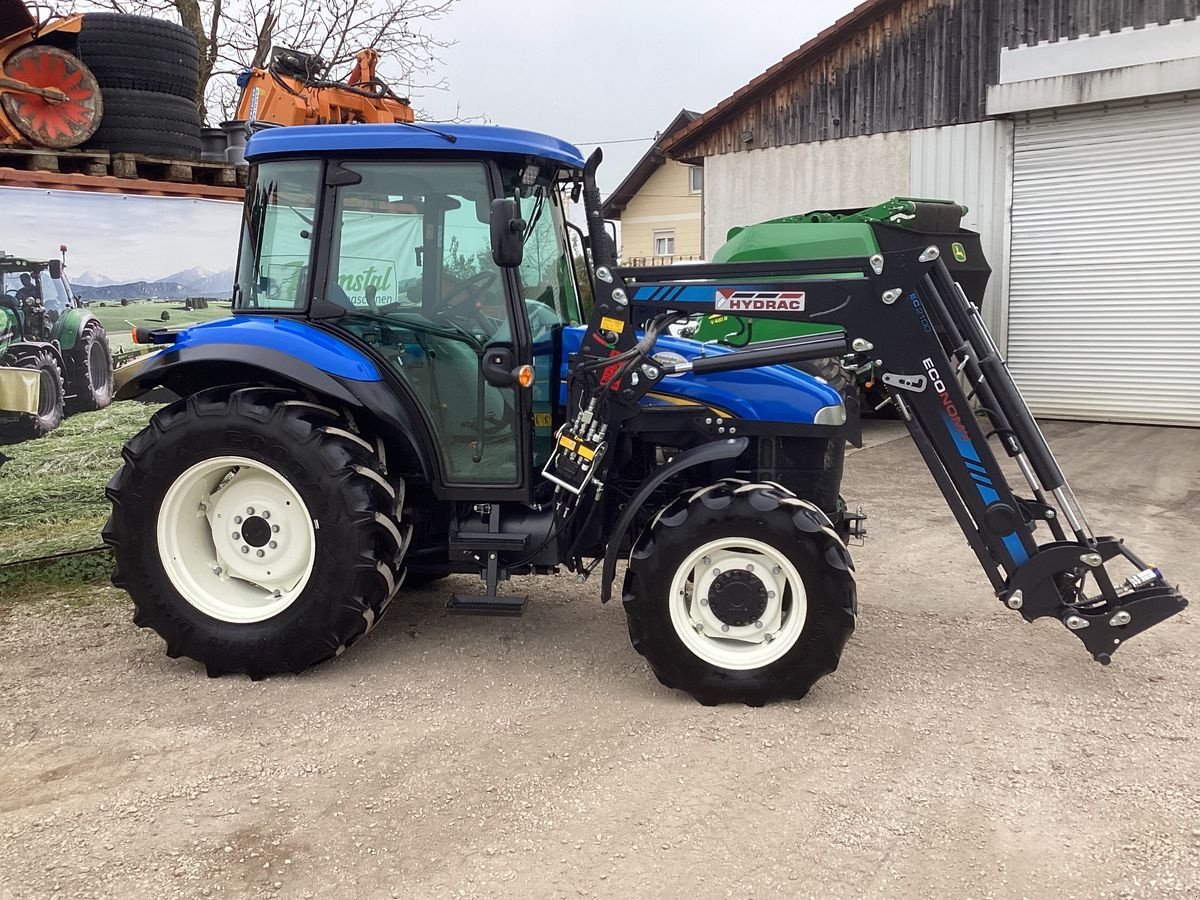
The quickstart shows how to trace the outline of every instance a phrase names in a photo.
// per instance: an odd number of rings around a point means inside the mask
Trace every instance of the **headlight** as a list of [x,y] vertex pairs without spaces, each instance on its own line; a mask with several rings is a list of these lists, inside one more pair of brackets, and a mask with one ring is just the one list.
[[818,410],[814,418],[814,424],[821,425],[841,426],[845,424],[847,417],[845,406],[841,404],[823,407]]

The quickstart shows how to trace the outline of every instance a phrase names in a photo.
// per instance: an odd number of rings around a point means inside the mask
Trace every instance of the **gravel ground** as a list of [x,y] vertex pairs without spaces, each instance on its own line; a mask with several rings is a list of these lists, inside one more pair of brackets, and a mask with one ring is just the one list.
[[[194,662],[168,660],[156,635],[133,628],[117,591],[0,606],[0,900],[30,897],[691,897],[1070,897],[1200,897],[1200,771],[1196,741],[1200,676],[1192,659],[1200,629],[1191,611],[1140,637],[1102,669],[1060,625],[1027,625],[997,604],[910,443],[885,430],[848,461],[846,494],[868,507],[872,537],[857,551],[862,616],[839,670],[799,703],[705,708],[660,686],[629,647],[619,603],[605,607],[567,576],[520,585],[533,596],[523,620],[446,617],[439,592],[416,593],[350,654],[298,678],[208,680]],[[1050,434],[1098,529],[1117,531],[1187,588],[1200,583],[1194,540],[1200,449],[1195,430],[1056,424]]]

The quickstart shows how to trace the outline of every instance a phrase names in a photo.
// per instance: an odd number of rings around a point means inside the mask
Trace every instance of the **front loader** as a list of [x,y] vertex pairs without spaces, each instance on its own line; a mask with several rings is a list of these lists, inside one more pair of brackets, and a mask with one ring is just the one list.
[[[118,563],[113,582],[131,593],[137,624],[157,630],[171,655],[199,659],[211,674],[295,672],[340,653],[369,632],[402,590],[456,573],[478,574],[480,590],[450,595],[450,613],[520,615],[526,599],[501,590],[510,575],[569,571],[599,580],[602,601],[611,597],[620,559],[629,560],[621,589],[631,642],[662,682],[707,703],[798,698],[837,665],[857,617],[857,594],[847,540],[864,532],[864,516],[842,498],[843,455],[858,423],[838,389],[796,365],[831,358],[875,366],[1001,603],[1028,619],[1055,617],[1104,664],[1126,640],[1187,606],[1178,591],[1118,539],[1095,534],[959,280],[969,277],[941,244],[978,245],[976,235],[944,228],[938,238],[873,222],[879,252],[850,256],[623,270],[604,231],[595,167],[567,143],[529,132],[478,126],[358,125],[267,129],[249,141],[250,175],[232,318],[179,330],[144,331],[138,337],[159,350],[117,371],[118,399],[163,387],[180,396],[129,442],[108,491],[114,511],[104,533]],[[702,313],[831,325],[828,331],[732,348],[672,336],[670,326]],[[566,208],[583,198],[594,306],[584,321]],[[1013,459],[1027,485],[1020,495],[1009,484],[992,445]]]

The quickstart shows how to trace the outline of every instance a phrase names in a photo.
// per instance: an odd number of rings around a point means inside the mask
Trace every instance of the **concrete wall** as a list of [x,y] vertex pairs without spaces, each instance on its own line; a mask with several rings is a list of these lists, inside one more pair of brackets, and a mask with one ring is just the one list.
[[872,205],[892,196],[910,194],[910,139],[907,131],[712,156],[705,159],[704,223],[704,250],[707,258],[724,242],[727,230],[772,218],[824,208],[841,208]]
[[673,160],[669,160],[654,172],[621,213],[621,258],[626,261],[654,256],[653,238],[655,231],[672,230],[675,236],[675,256],[699,257],[701,253],[702,194],[689,192],[689,171],[692,167]]

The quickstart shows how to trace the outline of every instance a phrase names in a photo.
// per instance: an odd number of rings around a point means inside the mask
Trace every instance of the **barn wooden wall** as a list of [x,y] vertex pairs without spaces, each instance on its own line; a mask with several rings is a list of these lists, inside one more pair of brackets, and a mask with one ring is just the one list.
[[[741,150],[788,145],[876,133],[956,124],[984,120],[986,86],[996,82],[1001,48],[1200,16],[1200,0],[910,0],[896,5],[848,37],[843,43],[817,51],[808,66],[800,63],[731,108],[731,116],[671,149],[673,157],[692,159]],[[753,135],[750,142],[742,140],[744,131]]]

